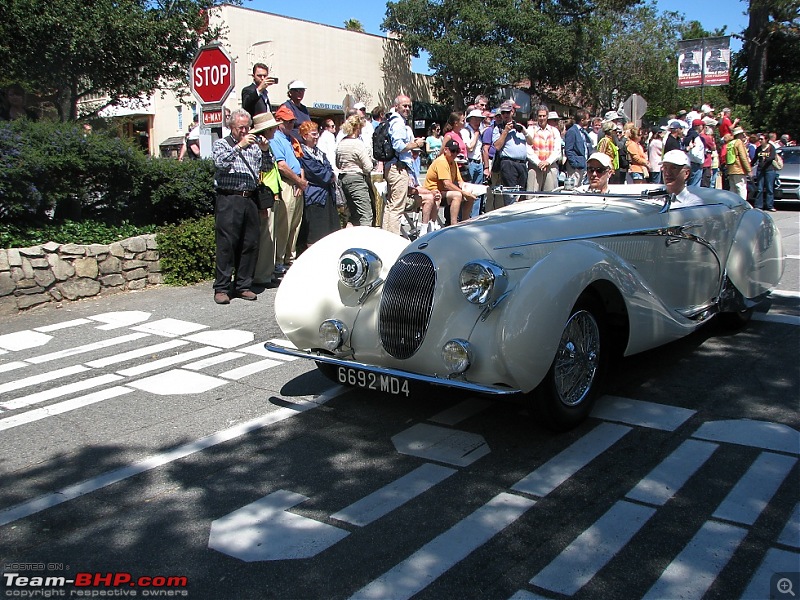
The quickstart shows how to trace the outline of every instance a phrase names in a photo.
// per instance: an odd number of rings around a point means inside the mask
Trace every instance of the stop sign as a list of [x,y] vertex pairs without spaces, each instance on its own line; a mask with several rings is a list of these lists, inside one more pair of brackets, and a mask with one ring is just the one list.
[[191,90],[201,103],[205,105],[219,105],[224,102],[234,87],[234,61],[223,47],[215,44],[201,48],[195,58],[190,69],[190,82]]

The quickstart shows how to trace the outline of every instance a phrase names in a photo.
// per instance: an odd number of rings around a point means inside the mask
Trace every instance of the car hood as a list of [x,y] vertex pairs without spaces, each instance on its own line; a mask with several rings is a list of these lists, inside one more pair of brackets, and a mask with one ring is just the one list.
[[[487,256],[508,268],[525,268],[536,260],[550,243],[568,240],[586,239],[601,236],[627,233],[660,227],[663,221],[659,213],[662,201],[621,200],[599,197],[583,198],[579,196],[537,196],[535,201],[525,201],[486,214],[454,226],[442,229],[420,238],[408,246],[405,252],[422,251],[430,255],[474,256],[467,247],[479,244]],[[527,256],[530,260],[519,260]]]

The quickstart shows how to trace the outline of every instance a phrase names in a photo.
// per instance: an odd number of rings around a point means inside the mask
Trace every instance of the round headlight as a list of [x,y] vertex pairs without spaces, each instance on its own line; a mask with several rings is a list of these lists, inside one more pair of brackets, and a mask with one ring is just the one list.
[[334,319],[323,321],[319,328],[320,342],[322,347],[332,351],[341,347],[345,340],[347,335],[347,327],[341,322]]
[[504,292],[507,285],[507,276],[503,268],[496,264],[488,261],[480,260],[468,263],[462,268],[460,275],[460,284],[461,290],[467,300],[472,303],[482,305],[497,298]]
[[369,250],[357,248],[346,250],[340,257],[338,267],[339,271],[338,274],[341,282],[348,287],[357,289],[363,287],[376,279],[380,272],[382,265],[380,258]]
[[445,365],[451,374],[456,374],[465,372],[470,367],[472,360],[472,355],[470,345],[466,340],[458,339],[454,339],[445,343],[442,349],[442,357]]

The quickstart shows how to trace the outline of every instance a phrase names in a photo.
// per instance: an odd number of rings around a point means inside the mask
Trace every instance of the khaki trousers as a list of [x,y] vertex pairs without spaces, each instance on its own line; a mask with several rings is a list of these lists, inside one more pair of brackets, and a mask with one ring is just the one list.
[[398,163],[396,162],[384,168],[384,177],[387,184],[386,207],[383,217],[383,228],[390,232],[400,235],[401,228],[400,226],[402,215],[405,211],[408,197],[409,178],[409,174],[406,168],[402,167],[398,167]]
[[295,197],[295,187],[287,181],[283,181],[280,195],[275,197],[275,202],[272,212],[272,237],[275,249],[274,264],[290,265],[293,259],[303,213],[304,197],[302,193]]

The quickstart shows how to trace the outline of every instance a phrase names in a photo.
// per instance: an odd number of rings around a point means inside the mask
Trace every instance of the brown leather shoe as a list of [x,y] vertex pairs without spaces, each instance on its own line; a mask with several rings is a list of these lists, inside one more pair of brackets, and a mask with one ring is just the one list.
[[250,301],[254,301],[258,299],[258,297],[255,293],[250,290],[244,290],[237,293],[236,297],[246,300]]
[[230,299],[227,293],[221,292],[216,292],[214,295],[214,299],[215,303],[220,304],[230,304]]

